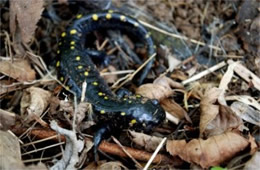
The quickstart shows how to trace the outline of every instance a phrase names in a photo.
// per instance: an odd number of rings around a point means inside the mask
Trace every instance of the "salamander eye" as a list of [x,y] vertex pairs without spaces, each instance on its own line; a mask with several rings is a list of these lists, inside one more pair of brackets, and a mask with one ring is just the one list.
[[159,103],[160,102],[156,99],[152,99],[151,101],[154,105],[158,105]]

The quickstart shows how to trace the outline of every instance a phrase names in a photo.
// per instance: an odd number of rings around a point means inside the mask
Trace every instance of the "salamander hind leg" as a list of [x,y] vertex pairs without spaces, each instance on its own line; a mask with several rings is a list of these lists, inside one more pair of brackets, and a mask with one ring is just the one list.
[[97,154],[98,148],[99,146],[103,139],[104,139],[108,138],[111,134],[112,131],[110,130],[112,130],[110,125],[105,123],[101,126],[99,126],[97,131],[95,133],[94,138],[93,142],[94,140],[94,150],[95,162],[99,161],[98,160],[98,152]]

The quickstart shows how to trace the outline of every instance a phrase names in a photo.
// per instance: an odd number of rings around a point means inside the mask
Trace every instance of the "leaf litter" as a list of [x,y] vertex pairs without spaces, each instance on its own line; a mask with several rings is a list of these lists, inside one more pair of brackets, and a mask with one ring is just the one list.
[[[49,76],[54,70],[48,60],[54,60],[57,36],[69,22],[64,18],[75,15],[75,11],[71,13],[70,2],[62,0],[57,2],[56,7],[52,1],[32,0],[28,1],[11,1],[1,13],[9,19],[9,25],[1,22],[1,28],[9,28],[11,37],[4,40],[6,46],[1,47],[0,71],[1,75],[0,86],[1,93],[0,127],[5,130],[9,129],[18,137],[20,143],[26,142],[29,147],[22,149],[22,161],[29,163],[42,162],[46,165],[57,156],[60,161],[51,164],[53,168],[62,167],[62,169],[79,167],[104,169],[109,168],[119,169],[133,168],[127,159],[130,153],[132,159],[147,163],[163,138],[167,135],[166,154],[164,146],[153,162],[159,165],[152,164],[147,166],[163,168],[174,166],[182,169],[187,167],[184,162],[189,163],[189,168],[194,164],[203,168],[209,168],[213,166],[229,166],[228,161],[244,154],[252,155],[247,163],[243,163],[238,166],[254,167],[258,159],[259,142],[258,138],[260,105],[259,52],[259,44],[256,40],[259,17],[256,12],[259,7],[255,2],[231,2],[225,1],[200,3],[192,1],[165,1],[151,2],[137,1],[128,8],[129,2],[125,2],[126,11],[135,10],[135,14],[149,23],[140,21],[152,30],[156,43],[161,44],[157,49],[158,53],[155,63],[146,83],[138,87],[132,84],[120,84],[147,98],[156,98],[167,113],[167,120],[150,135],[142,133],[131,132],[131,137],[122,134],[120,139],[121,145],[110,142],[103,142],[99,149],[107,154],[116,155],[120,162],[115,162],[108,156],[103,157],[106,161],[100,161],[99,167],[93,166],[93,157],[88,157],[93,143],[86,147],[80,139],[91,141],[91,105],[73,103],[68,94],[61,88],[56,89],[58,83],[43,84],[33,82],[41,77]],[[121,74],[130,74],[135,70],[126,70],[121,73],[116,66],[111,65],[106,69],[112,73],[105,73],[108,83],[115,83],[122,78]],[[44,60],[51,67],[38,69],[38,65],[47,65],[43,63],[36,63],[27,53],[42,56]],[[44,147],[49,146],[49,142],[65,141],[64,135],[66,139],[65,150],[60,150],[61,143],[51,145],[51,151]],[[230,24],[236,14],[237,32]],[[21,98],[14,98],[16,90],[23,93]],[[158,14],[158,21],[149,15],[154,14]],[[59,25],[52,24],[57,22],[55,18],[63,22]],[[54,136],[55,132],[48,127],[57,131],[60,137]],[[134,142],[138,149],[133,149],[132,142]],[[117,6],[124,2],[112,2]],[[47,19],[44,10],[48,12],[49,19]],[[125,148],[128,154],[124,153],[121,146]],[[39,155],[41,148],[46,152]],[[109,44],[108,51],[114,51]],[[55,119],[59,124],[49,122]],[[237,6],[238,12],[231,7]],[[21,103],[13,106],[9,103]],[[30,157],[24,156],[31,152]],[[144,13],[150,10],[151,14]],[[10,35],[1,34],[1,37]],[[141,13],[139,7],[143,7]],[[6,12],[7,7],[11,10]],[[51,17],[53,23],[49,22]],[[201,25],[206,26],[204,30]]]

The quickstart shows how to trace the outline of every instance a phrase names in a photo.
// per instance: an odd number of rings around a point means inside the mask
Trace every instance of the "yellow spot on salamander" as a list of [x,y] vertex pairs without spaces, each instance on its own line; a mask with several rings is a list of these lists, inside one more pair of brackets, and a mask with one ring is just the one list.
[[70,44],[71,45],[75,45],[75,41],[71,41]]
[[84,67],[81,65],[80,65],[76,68],[81,69]]
[[98,20],[98,15],[97,14],[93,14],[92,17],[93,20],[96,21]]
[[106,13],[106,19],[108,19],[108,20],[112,18],[112,16],[109,12],[107,15]]
[[121,112],[121,116],[125,116],[127,114],[125,112]]
[[60,81],[64,82],[62,81],[64,81],[64,77],[60,77]]
[[62,45],[62,42],[59,42],[58,44],[59,46]]
[[70,87],[68,86],[66,86],[66,90],[70,90]]
[[105,110],[101,110],[100,112],[101,114],[105,114]]
[[132,119],[130,122],[131,125],[132,123],[132,125],[136,123],[137,122],[136,119]]
[[101,96],[104,94],[101,92],[99,92],[98,95]]
[[72,35],[77,33],[77,30],[76,29],[72,29],[71,31],[70,29],[70,34]]
[[141,95],[137,94],[136,96],[137,98],[141,98]]
[[120,18],[121,21],[126,22],[126,17],[123,15],[121,15]]
[[80,19],[82,16],[82,14],[79,14],[75,17],[78,19]]
[[60,61],[57,61],[56,66],[57,67],[61,66],[60,65]]
[[60,50],[57,50],[57,54],[60,54]]
[[76,56],[76,61],[80,61],[80,56]]
[[108,97],[106,96],[103,98],[106,100],[108,100]]
[[73,50],[75,49],[75,46],[71,46],[70,49]]
[[84,73],[85,76],[88,76],[89,74],[86,70]]
[[97,83],[96,81],[92,83],[95,87],[96,86],[98,85],[98,81]]
[[135,22],[134,25],[136,27],[140,26],[139,25],[139,23]]
[[149,38],[151,33],[149,31],[145,36],[145,38]]
[[113,13],[115,11],[112,10],[108,10],[109,13]]
[[124,101],[128,100],[126,99],[128,98],[123,98]]
[[133,102],[131,101],[130,99],[128,102],[129,104]]
[[66,36],[66,32],[63,32],[61,35],[61,37],[65,37]]

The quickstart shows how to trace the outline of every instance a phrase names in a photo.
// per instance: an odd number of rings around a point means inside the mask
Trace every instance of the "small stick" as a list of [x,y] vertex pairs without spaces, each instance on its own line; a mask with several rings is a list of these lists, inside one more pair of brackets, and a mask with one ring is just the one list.
[[146,165],[143,170],[147,170],[148,168],[151,164],[158,153],[163,146],[167,139],[165,136],[162,141],[160,143],[151,157]]
[[182,84],[185,85],[189,83],[197,80],[217,70],[225,66],[226,64],[226,62],[224,61],[220,63],[219,63],[216,65],[212,67],[197,74],[193,76],[186,80],[182,81]]

